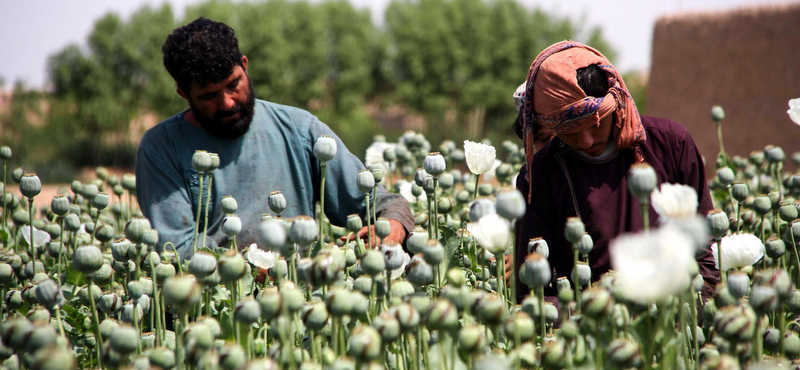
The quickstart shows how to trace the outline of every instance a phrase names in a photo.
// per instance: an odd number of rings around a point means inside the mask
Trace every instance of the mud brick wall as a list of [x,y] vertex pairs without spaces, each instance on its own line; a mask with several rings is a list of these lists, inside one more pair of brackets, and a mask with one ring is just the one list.
[[[710,110],[713,105],[722,105],[727,116],[723,123],[724,148],[731,155],[746,155],[769,144],[781,146],[789,157],[800,149],[800,126],[794,124],[787,115],[788,100],[800,97],[800,3],[791,4],[744,8],[726,12],[685,14],[663,17],[656,22],[653,38],[652,61],[648,91],[647,115],[665,117],[678,121],[688,128],[706,161],[708,174],[713,175],[713,162],[719,149],[715,125],[710,119]],[[786,169],[793,170],[794,166],[788,163]]]

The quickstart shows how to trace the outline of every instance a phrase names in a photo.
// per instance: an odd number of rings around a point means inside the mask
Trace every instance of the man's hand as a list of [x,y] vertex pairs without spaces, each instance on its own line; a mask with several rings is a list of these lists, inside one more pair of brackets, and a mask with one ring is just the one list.
[[[504,255],[505,273],[505,280],[506,284],[509,284],[512,277],[512,276],[513,270],[512,272],[513,266],[511,260],[511,255]],[[497,259],[494,257],[489,260],[493,261]]]
[[[382,242],[395,242],[401,245],[405,239],[406,233],[404,226],[398,221],[389,218],[391,229],[390,234]],[[365,225],[356,235],[363,240],[368,247],[369,245],[369,232],[367,227]],[[373,247],[378,248],[382,241],[374,232],[374,225],[370,225],[370,229],[372,229],[373,241]],[[347,241],[347,235],[339,239],[343,241]]]

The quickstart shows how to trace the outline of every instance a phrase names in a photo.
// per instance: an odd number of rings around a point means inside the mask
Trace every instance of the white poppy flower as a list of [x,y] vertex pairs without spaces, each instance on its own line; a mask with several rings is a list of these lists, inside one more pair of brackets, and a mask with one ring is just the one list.
[[506,219],[496,214],[488,214],[483,216],[476,222],[472,222],[468,223],[468,231],[483,248],[496,255],[501,254],[508,248],[511,240],[510,226],[510,222]]
[[387,149],[396,149],[397,145],[396,143],[378,142],[374,142],[366,149],[365,162],[365,166],[369,167],[371,165],[385,162],[384,157],[384,151]]
[[691,267],[694,262],[694,248],[692,240],[677,228],[669,226],[665,226],[647,233],[629,234],[623,235],[613,240],[610,244],[611,264],[615,272],[616,283],[621,292],[626,298],[643,303],[652,303],[687,290],[691,281],[690,274]]
[[496,151],[494,147],[489,145],[473,142],[465,139],[464,144],[464,149],[466,161],[469,169],[473,174],[483,174],[492,169],[496,158]]
[[789,100],[789,109],[787,112],[793,122],[799,125],[800,125],[800,98],[797,98]]
[[258,248],[255,242],[249,246],[246,256],[247,260],[252,264],[257,267],[263,269],[267,269],[272,268],[275,264],[278,258],[278,254],[274,252],[268,251],[264,251]]
[[698,197],[695,189],[687,185],[677,184],[662,183],[659,189],[655,189],[651,195],[651,203],[656,212],[663,218],[682,219],[696,216],[698,205]]
[[[49,233],[38,229],[34,227],[35,247],[40,247],[50,242],[51,238]],[[20,230],[27,245],[30,245],[30,226],[26,225],[22,226]]]
[[419,198],[414,196],[412,193],[412,187],[415,184],[407,181],[401,180],[398,181],[399,193],[406,199],[408,203],[416,203],[420,200],[424,204],[427,200],[427,195],[423,191]]
[[[750,234],[734,234],[722,238],[720,242],[722,246],[722,270],[726,271],[735,268],[739,268],[749,266],[754,264],[763,258],[764,254],[764,246],[760,239],[754,235]],[[714,258],[715,265],[719,270],[719,250],[716,242],[711,247]]]

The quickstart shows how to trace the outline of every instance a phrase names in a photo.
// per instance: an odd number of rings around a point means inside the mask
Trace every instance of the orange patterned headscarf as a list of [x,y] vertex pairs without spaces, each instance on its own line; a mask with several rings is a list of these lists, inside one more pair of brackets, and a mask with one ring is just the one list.
[[[579,132],[598,125],[601,119],[614,112],[613,131],[618,149],[634,148],[637,163],[643,160],[637,146],[646,140],[646,135],[637,109],[621,77],[605,56],[595,49],[575,41],[562,41],[543,50],[532,63],[527,77],[521,114],[528,169],[527,178],[529,185],[528,203],[531,201],[532,177],[531,165],[535,151],[534,143],[535,127],[539,125],[549,128],[559,134]],[[577,82],[577,70],[595,64],[607,74],[609,89],[605,97],[591,97],[586,95]]]

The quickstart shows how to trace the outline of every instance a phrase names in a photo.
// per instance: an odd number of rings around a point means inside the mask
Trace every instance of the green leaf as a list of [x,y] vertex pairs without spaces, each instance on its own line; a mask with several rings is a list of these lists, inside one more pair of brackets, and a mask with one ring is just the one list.
[[454,266],[458,266],[458,261],[453,259],[458,257],[455,252],[459,249],[460,245],[460,240],[455,229],[449,226],[444,224],[440,224],[439,227],[441,233],[440,242],[444,246],[446,253],[446,257],[445,261],[448,261],[448,265],[446,271],[450,268]]
[[7,244],[7,243],[9,239],[9,235],[8,231],[4,228],[0,228],[0,242],[4,243],[2,244]]

